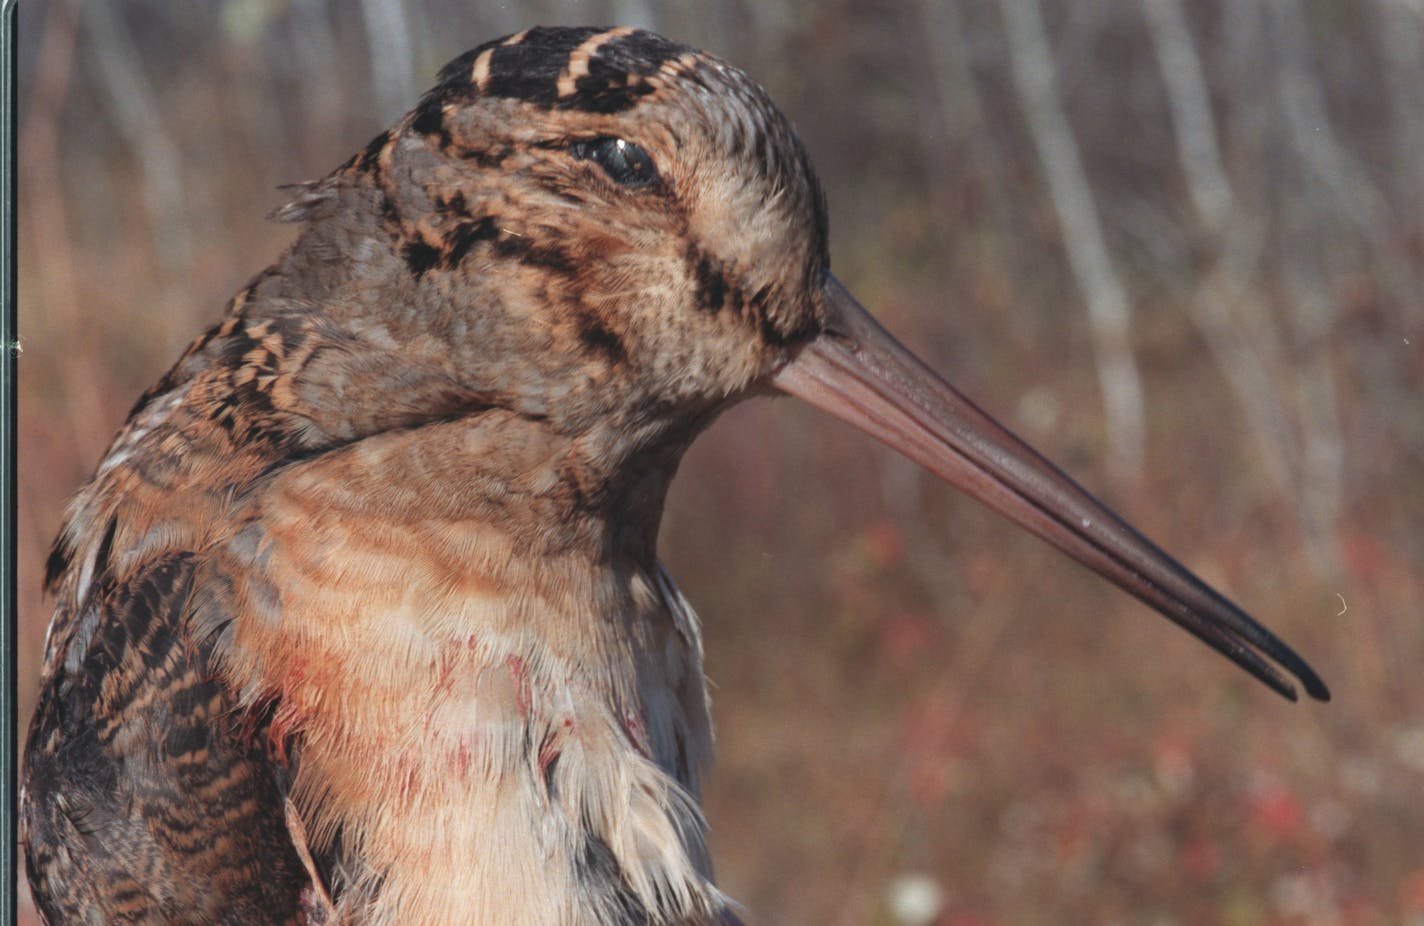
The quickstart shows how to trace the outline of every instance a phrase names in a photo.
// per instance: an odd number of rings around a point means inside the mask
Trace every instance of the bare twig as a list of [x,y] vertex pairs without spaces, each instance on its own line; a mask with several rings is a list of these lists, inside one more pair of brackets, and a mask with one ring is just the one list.
[[1142,472],[1144,452],[1144,405],[1140,380],[1130,341],[1130,310],[1126,291],[1112,264],[1095,202],[1074,140],[1057,93],[1052,56],[1037,0],[999,0],[1006,28],[1014,82],[1049,185],[1049,191],[1062,226],[1064,246],[1075,280],[1087,306],[1099,380],[1106,411],[1109,467],[1118,479],[1136,480]]
[[[934,92],[942,118],[943,129],[949,136],[961,139],[967,150],[975,171],[986,187],[985,201],[997,232],[1007,235],[1012,227],[1009,211],[1010,198],[1003,179],[1000,157],[995,152],[993,139],[974,79],[970,45],[965,39],[966,27],[959,0],[922,0],[921,11],[925,27],[923,34],[928,47]],[[927,131],[920,133],[927,150],[926,162],[932,166],[942,160],[930,145],[938,139],[935,134]]]
[[1141,0],[1167,93],[1168,105],[1176,133],[1179,159],[1186,176],[1193,204],[1203,224],[1212,235],[1220,232],[1231,206],[1232,194],[1223,164],[1203,69],[1189,30],[1180,0]]
[[1288,418],[1270,378],[1275,341],[1270,326],[1250,325],[1242,314],[1265,238],[1260,227],[1240,216],[1223,163],[1215,117],[1211,110],[1204,72],[1179,0],[1141,0],[1165,87],[1180,160],[1196,216],[1212,251],[1212,266],[1189,301],[1192,317],[1237,398],[1268,477],[1280,497],[1296,504],[1298,478],[1292,463],[1298,455]]
[[1295,0],[1277,0],[1266,5],[1272,35],[1280,47],[1281,67],[1276,84],[1293,147],[1311,174],[1322,183],[1320,196],[1297,195],[1285,217],[1291,245],[1284,249],[1283,272],[1290,295],[1292,328],[1298,357],[1297,402],[1302,444],[1301,501],[1312,558],[1320,571],[1335,572],[1341,560],[1336,530],[1342,508],[1345,448],[1338,404],[1338,387],[1328,348],[1337,310],[1326,273],[1350,249],[1337,228],[1339,215],[1353,221],[1366,239],[1377,239],[1387,211],[1379,194],[1341,144],[1325,111],[1320,84],[1308,65],[1308,39],[1302,13]]
[[1272,371],[1278,369],[1279,338],[1249,288],[1266,237],[1258,224],[1240,220],[1227,228],[1215,265],[1189,299],[1191,316],[1236,397],[1259,455],[1261,465],[1277,496],[1299,512],[1299,472],[1295,463],[1300,453]]
[[190,242],[191,232],[186,214],[181,168],[182,158],[162,118],[152,86],[142,70],[138,52],[118,11],[109,3],[85,3],[80,6],[84,24],[92,39],[93,58],[100,71],[100,88],[115,118],[117,128],[139,161],[145,206],[149,214],[155,246],[162,267],[170,276],[187,267],[191,256]]

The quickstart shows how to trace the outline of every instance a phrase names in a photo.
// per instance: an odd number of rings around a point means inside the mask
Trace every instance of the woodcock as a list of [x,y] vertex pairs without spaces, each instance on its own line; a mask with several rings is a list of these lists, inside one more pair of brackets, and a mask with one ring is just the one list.
[[880,328],[828,271],[826,204],[801,141],[761,88],[726,62],[640,30],[537,28],[475,48],[449,65],[416,108],[326,178],[300,187],[278,218],[305,226],[290,250],[237,294],[224,315],[137,404],[91,479],[72,502],[48,563],[47,586],[58,602],[46,645],[43,689],[23,762],[22,828],[33,895],[49,923],[280,924],[704,924],[737,922],[712,876],[697,795],[713,749],[698,622],[656,558],[656,538],[667,488],[685,448],[723,409],[752,395],[798,395],[891,445],[1128,590],[1289,698],[1288,672],[1319,700],[1329,692],[1303,660],[937,377]]

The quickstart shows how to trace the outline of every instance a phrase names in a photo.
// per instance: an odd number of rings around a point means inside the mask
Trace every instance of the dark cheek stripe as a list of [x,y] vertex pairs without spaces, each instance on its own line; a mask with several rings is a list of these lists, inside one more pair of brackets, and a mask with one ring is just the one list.
[[727,288],[727,283],[721,263],[694,244],[690,244],[686,254],[687,263],[692,272],[695,289],[695,304],[702,311],[713,313],[720,312],[724,306]]
[[[695,289],[695,304],[702,312],[717,313],[729,308],[738,318],[744,317],[749,307],[755,312],[757,305],[748,303],[742,287],[728,270],[725,265],[693,243],[688,248],[686,255],[687,264],[691,270]],[[767,287],[760,291],[764,304]]]
[[715,314],[729,309],[737,318],[754,324],[762,341],[771,346],[784,347],[810,335],[814,326],[809,313],[805,313],[806,319],[795,330],[785,331],[769,315],[777,297],[776,289],[770,284],[763,285],[748,297],[744,289],[725,266],[693,243],[688,247],[685,257],[695,288],[695,305],[702,311]]
[[502,236],[494,243],[494,253],[500,257],[512,258],[525,265],[553,272],[563,276],[572,276],[576,274],[578,266],[574,258],[566,251],[556,245],[536,243],[526,236]]
[[462,159],[473,163],[480,168],[497,169],[504,166],[504,161],[510,156],[512,148],[506,146],[491,148],[478,148],[462,146],[457,146],[455,150]]
[[487,216],[476,220],[459,222],[440,242],[433,244],[423,238],[408,241],[400,249],[409,270],[417,278],[436,267],[448,270],[458,266],[478,242],[495,240],[499,233],[499,227],[492,217]]
[[411,274],[418,278],[435,268],[450,270],[459,266],[480,243],[490,243],[494,257],[513,260],[523,265],[566,277],[577,276],[579,262],[566,250],[554,243],[539,243],[527,236],[505,235],[493,215],[461,221],[443,237],[433,242],[422,236],[405,241],[399,249]]
[[493,240],[499,235],[499,227],[492,217],[487,216],[475,221],[460,222],[454,229],[447,240],[447,246],[441,262],[444,268],[452,268],[462,262],[470,250],[479,242]]

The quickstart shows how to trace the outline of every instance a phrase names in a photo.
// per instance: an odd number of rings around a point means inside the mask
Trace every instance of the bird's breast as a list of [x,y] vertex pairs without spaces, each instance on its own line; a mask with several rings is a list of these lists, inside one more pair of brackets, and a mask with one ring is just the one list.
[[[244,524],[212,561],[214,587],[231,589],[225,609],[234,614],[223,657],[234,684],[254,706],[273,702],[271,735],[295,768],[291,792],[317,856],[331,856],[338,905],[362,923],[452,923],[451,910],[473,922],[508,921],[513,908],[529,923],[621,922],[662,908],[665,922],[694,922],[721,909],[721,895],[712,887],[696,797],[698,772],[710,757],[710,729],[695,621],[658,566],[611,561],[577,544],[531,550],[519,527],[492,515],[507,487],[477,476],[461,490],[484,502],[453,507],[448,496],[422,504],[420,484],[435,490],[441,480],[404,473],[400,499],[384,488],[381,470],[400,456],[361,449],[360,474],[336,479],[312,466],[276,479],[253,503]],[[432,467],[431,460],[404,460],[401,465]]]

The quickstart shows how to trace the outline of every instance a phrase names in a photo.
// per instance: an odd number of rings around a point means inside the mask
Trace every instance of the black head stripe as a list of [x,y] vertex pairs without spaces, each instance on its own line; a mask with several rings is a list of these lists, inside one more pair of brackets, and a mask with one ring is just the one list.
[[[691,51],[686,47],[640,29],[627,32],[599,28],[535,27],[519,35],[488,42],[455,59],[440,72],[441,85],[473,87],[475,64],[488,52],[480,91],[489,96],[518,99],[541,106],[605,113],[626,110],[654,88],[644,80],[667,62]],[[570,64],[582,56],[581,73],[570,75]],[[584,48],[591,42],[597,44],[590,55]],[[599,43],[599,36],[609,36]]]
[[[529,71],[545,74],[548,84],[553,85],[572,52],[593,36],[609,30],[598,27],[534,27],[521,34],[512,34],[486,42],[454,59],[441,70],[438,79],[439,84],[466,84],[470,82],[474,63],[484,52],[499,49],[522,49],[523,62]],[[515,59],[501,56],[504,60],[514,63]],[[517,36],[520,41],[512,42]],[[552,67],[552,76],[548,76]]]
[[552,105],[558,101],[558,81],[574,52],[587,41],[604,30],[584,28],[536,28],[530,30],[518,44],[501,44],[494,47],[489,62],[489,75],[485,93],[491,96],[513,98],[543,105]]

